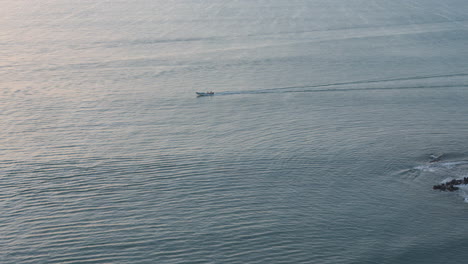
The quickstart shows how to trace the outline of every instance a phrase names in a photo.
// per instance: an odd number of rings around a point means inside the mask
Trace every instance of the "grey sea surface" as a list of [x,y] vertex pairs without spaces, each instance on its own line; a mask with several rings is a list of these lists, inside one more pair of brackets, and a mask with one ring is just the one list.
[[[0,263],[324,263],[464,263],[468,258],[468,186],[454,192],[433,191],[432,186],[448,180],[468,177],[468,2],[459,0],[330,0],[259,1],[191,0],[76,1],[66,0],[6,0],[1,3],[0,18]],[[215,91],[214,96],[196,98],[195,91]],[[440,156],[440,161],[430,163],[431,157]]]

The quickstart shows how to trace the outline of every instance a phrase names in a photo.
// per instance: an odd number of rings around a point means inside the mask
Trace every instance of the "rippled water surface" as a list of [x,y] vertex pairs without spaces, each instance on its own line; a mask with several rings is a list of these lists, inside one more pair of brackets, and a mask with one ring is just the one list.
[[[130,1],[6,0],[0,10],[0,187],[0,263],[419,263],[462,263],[468,259],[467,202],[468,186],[454,192],[433,191],[431,186],[453,179],[468,177],[468,62],[468,2],[459,0],[372,1],[368,0],[305,1],[141,0]],[[214,96],[196,98],[195,91],[216,91]],[[440,157],[440,161],[431,163],[431,155]]]

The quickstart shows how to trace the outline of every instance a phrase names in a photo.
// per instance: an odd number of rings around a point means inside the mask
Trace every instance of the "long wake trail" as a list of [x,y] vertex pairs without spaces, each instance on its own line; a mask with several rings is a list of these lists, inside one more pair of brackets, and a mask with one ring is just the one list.
[[462,77],[468,76],[468,73],[459,73],[455,74],[433,75],[421,76],[405,77],[373,80],[362,80],[346,82],[340,82],[324,84],[307,85],[291,86],[270,88],[239,91],[223,91],[215,93],[218,95],[250,94],[272,93],[285,92],[291,93],[296,92],[315,92],[338,91],[346,91],[369,90],[379,90],[400,89],[404,89],[445,88],[449,88],[460,87],[468,85],[468,80],[465,84],[449,85],[426,85],[412,86],[390,87],[356,88],[346,88],[324,89],[315,89],[311,90],[311,88],[321,88],[363,84],[382,83],[400,81],[422,80],[427,79],[441,78]]

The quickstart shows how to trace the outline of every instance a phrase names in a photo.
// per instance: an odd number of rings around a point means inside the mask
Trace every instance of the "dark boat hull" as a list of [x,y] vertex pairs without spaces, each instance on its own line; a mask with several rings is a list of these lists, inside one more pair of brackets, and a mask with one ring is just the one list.
[[214,92],[196,92],[197,96],[213,96],[214,94]]

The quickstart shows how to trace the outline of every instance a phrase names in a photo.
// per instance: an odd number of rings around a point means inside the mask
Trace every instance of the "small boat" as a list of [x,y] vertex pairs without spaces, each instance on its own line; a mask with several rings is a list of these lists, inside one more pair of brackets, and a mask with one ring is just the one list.
[[197,96],[210,96],[214,95],[214,92],[210,91],[206,92],[196,92]]

